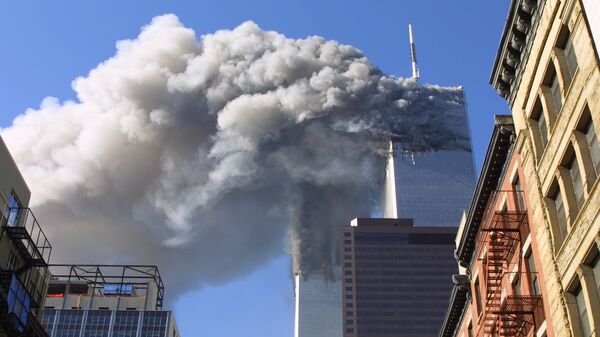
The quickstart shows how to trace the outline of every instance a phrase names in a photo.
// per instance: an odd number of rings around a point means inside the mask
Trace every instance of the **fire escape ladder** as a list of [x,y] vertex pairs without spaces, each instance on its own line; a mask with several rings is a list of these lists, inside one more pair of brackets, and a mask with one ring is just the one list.
[[487,289],[486,294],[486,307],[483,324],[483,335],[498,337],[526,336],[528,325],[535,325],[533,313],[539,302],[539,296],[527,296],[503,293],[503,281],[506,289],[509,285],[510,280],[506,277],[512,274],[521,274],[522,257],[520,252],[521,246],[521,227],[527,220],[525,213],[521,212],[495,211],[482,227],[484,242],[487,248],[486,257],[484,263]]

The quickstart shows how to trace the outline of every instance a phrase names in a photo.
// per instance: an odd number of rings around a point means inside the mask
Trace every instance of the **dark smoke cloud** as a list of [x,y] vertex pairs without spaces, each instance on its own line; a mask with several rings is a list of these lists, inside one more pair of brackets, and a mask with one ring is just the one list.
[[223,30],[197,38],[192,30],[183,26],[175,15],[157,16],[135,39],[117,42],[117,54],[73,82],[78,101],[59,102],[56,98],[46,98],[39,109],[29,109],[1,132],[33,192],[32,204],[56,248],[53,262],[159,263],[173,294],[207,283],[220,283],[249,271],[287,249],[293,256],[294,268],[306,274],[327,271],[337,258],[338,228],[355,216],[369,216],[373,189],[382,178],[385,141],[393,136],[409,151],[428,151],[442,148],[465,149],[469,140],[454,127],[464,103],[461,89],[417,84],[414,80],[385,76],[355,48],[315,36],[294,40],[247,22],[232,30]]

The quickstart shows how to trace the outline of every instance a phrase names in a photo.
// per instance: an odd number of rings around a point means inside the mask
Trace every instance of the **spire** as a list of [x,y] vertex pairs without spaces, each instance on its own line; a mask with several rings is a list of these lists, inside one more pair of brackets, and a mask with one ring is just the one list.
[[412,26],[413,25],[409,24],[409,38],[411,55],[412,73],[412,78],[416,79],[417,81],[420,77],[420,73],[418,68],[417,67],[416,50],[415,46],[414,41]]
[[390,138],[389,145],[386,167],[384,188],[383,203],[383,218],[398,218],[397,208],[396,191],[395,171],[394,167],[393,146],[392,140]]

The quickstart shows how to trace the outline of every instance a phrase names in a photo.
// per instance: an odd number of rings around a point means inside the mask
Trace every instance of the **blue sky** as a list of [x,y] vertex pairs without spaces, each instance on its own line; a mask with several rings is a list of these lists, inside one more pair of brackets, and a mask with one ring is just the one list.
[[[220,29],[232,28],[247,20],[253,20],[264,29],[274,30],[294,38],[318,35],[358,47],[376,65],[386,73],[402,76],[410,76],[407,24],[414,24],[421,81],[443,85],[463,85],[466,89],[477,172],[481,166],[495,114],[510,113],[506,104],[493,90],[488,81],[509,5],[508,1],[448,1],[408,1],[386,0],[370,1],[258,0],[180,1],[170,0],[110,1],[54,1],[9,0],[0,2],[0,40],[3,44],[0,59],[0,127],[8,127],[15,117],[31,107],[37,107],[45,96],[55,96],[61,100],[74,99],[71,82],[114,54],[116,41],[135,37],[142,26],[150,22],[152,17],[166,13],[175,13],[185,25],[194,29],[198,36]],[[183,297],[173,304],[181,331],[184,337],[203,336],[226,337],[233,336],[285,337],[293,335],[293,292],[289,272],[289,258],[282,256],[250,274],[225,284],[202,288]]]

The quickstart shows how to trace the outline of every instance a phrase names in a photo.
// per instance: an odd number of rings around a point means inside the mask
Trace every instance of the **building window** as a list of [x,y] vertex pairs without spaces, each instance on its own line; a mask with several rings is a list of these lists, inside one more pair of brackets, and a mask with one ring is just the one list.
[[584,336],[590,336],[591,332],[590,322],[589,321],[587,308],[585,302],[584,293],[581,287],[578,287],[574,294],[577,304],[577,308],[582,331]]
[[554,233],[560,235],[560,238],[556,242],[561,242],[566,237],[568,230],[566,211],[565,209],[563,197],[559,186],[556,185],[554,194],[549,198],[552,200],[557,221],[557,225],[558,233]]
[[8,212],[9,212],[8,216],[7,225],[12,227],[17,226],[19,222],[20,213],[21,213],[23,207],[18,197],[14,191],[12,191],[10,195],[8,205],[9,209]]
[[10,250],[7,262],[7,267],[6,265],[7,270],[16,270],[17,268],[18,263],[16,255],[11,251]]
[[478,315],[481,316],[482,312],[482,303],[480,290],[479,283],[479,279],[477,278],[474,283],[473,288],[474,286],[476,304],[477,310]]
[[583,179],[582,181],[581,171],[577,162],[576,155],[573,155],[571,159],[567,165],[572,182],[575,196],[578,207],[581,208],[585,200],[584,192]]
[[579,130],[579,131],[585,135],[586,142],[589,149],[590,154],[592,162],[596,176],[600,176],[600,146],[597,135],[595,126],[592,120],[590,114],[589,109],[587,105],[585,110],[584,115],[587,120]]
[[526,262],[528,270],[530,283],[530,288],[533,295],[541,295],[541,293],[539,284],[538,275],[535,266],[532,252],[530,252],[526,257]]
[[556,115],[558,115],[562,107],[562,96],[561,89],[556,70],[553,64],[551,63],[547,73],[543,82],[544,85],[549,88],[551,102],[549,102],[554,108],[552,112]]
[[531,117],[537,126],[539,133],[539,139],[541,143],[542,149],[545,148],[548,142],[548,128],[543,109],[541,102],[540,102],[539,97],[535,102]]
[[473,327],[472,322],[469,322],[468,327],[468,337],[473,337]]
[[517,175],[513,184],[513,188],[515,193],[515,196],[516,200],[515,201],[517,208],[518,211],[525,211],[526,207],[524,197],[524,193],[518,176]]
[[593,260],[592,269],[596,286],[597,294],[600,300],[600,254],[597,254],[597,255],[594,261]]
[[559,35],[556,46],[564,51],[569,78],[565,80],[565,86],[568,86],[572,80],[576,70],[577,70],[578,64],[577,58],[573,44],[573,39],[572,41],[571,35],[567,26],[563,26]]
[[513,280],[514,295],[519,296],[523,295],[522,294],[521,285],[521,278],[519,274],[517,274],[514,281]]

